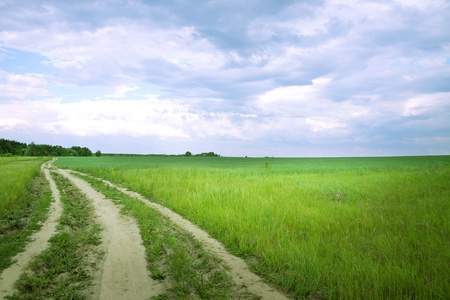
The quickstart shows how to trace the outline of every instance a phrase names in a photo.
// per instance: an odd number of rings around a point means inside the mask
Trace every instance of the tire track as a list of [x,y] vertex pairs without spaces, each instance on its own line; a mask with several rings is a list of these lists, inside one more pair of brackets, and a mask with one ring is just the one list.
[[102,194],[93,189],[90,184],[83,180],[70,174],[70,171],[58,169],[59,173],[68,179],[85,194],[88,199],[92,201],[97,219],[102,226],[102,246],[105,250],[105,257],[98,271],[94,276],[94,290],[93,299],[146,299],[157,296],[163,293],[166,289],[164,284],[150,278],[146,260],[145,248],[144,248],[137,224],[132,218],[121,214],[119,208],[116,206]]
[[37,255],[47,248],[50,237],[55,234],[57,224],[62,212],[62,205],[60,199],[60,195],[55,183],[50,174],[49,167],[53,161],[49,161],[41,165],[41,169],[44,171],[45,177],[49,183],[54,201],[51,205],[49,211],[49,215],[47,220],[39,231],[32,234],[30,238],[32,241],[26,247],[24,251],[16,255],[16,256],[12,259],[18,261],[2,272],[0,280],[0,299],[2,299],[6,296],[13,293],[14,289],[13,288],[14,284],[19,278],[33,257]]

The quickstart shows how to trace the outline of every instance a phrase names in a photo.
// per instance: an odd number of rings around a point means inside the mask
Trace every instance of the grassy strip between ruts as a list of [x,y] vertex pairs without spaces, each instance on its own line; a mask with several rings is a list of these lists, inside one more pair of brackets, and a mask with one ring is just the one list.
[[24,189],[22,193],[8,210],[3,211],[0,215],[0,272],[7,268],[13,263],[12,258],[17,254],[22,251],[29,240],[29,236],[36,230],[40,229],[41,225],[47,217],[47,212],[51,202],[51,192],[42,172],[38,172],[30,182]]
[[85,299],[84,291],[90,284],[90,271],[102,256],[101,252],[96,251],[95,246],[100,244],[100,226],[94,223],[93,210],[88,200],[62,176],[57,175],[57,183],[61,192],[61,198],[64,208],[58,227],[58,233],[49,240],[50,246],[33,260],[30,265],[30,270],[22,275],[16,285],[17,292],[7,299],[41,299],[45,298],[66,299]]
[[167,280],[169,288],[165,293],[154,299],[194,299],[198,298],[205,299],[259,299],[246,291],[245,287],[239,287],[234,284],[221,265],[219,260],[204,251],[199,243],[194,240],[190,235],[171,224],[167,219],[140,201],[125,195],[121,192],[98,180],[87,176],[80,176],[92,185],[115,203],[122,206],[122,212],[130,215],[137,220],[147,255],[151,277],[156,280]]

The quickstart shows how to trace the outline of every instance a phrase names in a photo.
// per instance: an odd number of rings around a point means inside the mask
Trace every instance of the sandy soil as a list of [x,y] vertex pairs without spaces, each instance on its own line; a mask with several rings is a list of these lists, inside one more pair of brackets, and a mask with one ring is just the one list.
[[54,201],[51,205],[49,211],[49,216],[47,220],[43,225],[40,231],[36,232],[30,237],[32,242],[27,245],[24,251],[16,255],[13,260],[17,262],[2,272],[0,280],[0,299],[2,299],[13,292],[13,286],[20,276],[22,274],[32,258],[47,248],[49,239],[55,232],[55,230],[62,212],[62,206],[60,200],[60,195],[55,183],[51,177],[48,168],[52,161],[49,161],[41,166],[47,180],[49,181],[52,194]]
[[[287,297],[267,284],[258,276],[250,271],[244,260],[228,253],[223,245],[219,242],[211,237],[204,231],[189,221],[165,207],[150,201],[139,194],[117,186],[108,181],[102,180],[107,184],[118,189],[122,192],[132,197],[136,198],[155,209],[163,215],[167,217],[175,224],[192,235],[195,239],[201,243],[204,249],[222,260],[229,268],[228,272],[232,279],[237,285],[246,287],[252,293],[264,299],[276,300],[279,299],[288,299]],[[63,172],[67,174],[67,170]],[[84,175],[83,173],[75,172]]]
[[157,296],[164,292],[166,288],[162,282],[155,281],[150,278],[145,255],[145,251],[137,224],[132,218],[121,214],[119,208],[116,206],[102,194],[93,189],[88,183],[81,179],[71,175],[67,170],[58,170],[58,172],[67,178],[85,194],[87,198],[91,200],[95,209],[95,214],[103,229],[102,234],[102,247],[104,247],[105,257],[97,273],[93,274],[94,278],[94,290],[93,299],[146,299]]

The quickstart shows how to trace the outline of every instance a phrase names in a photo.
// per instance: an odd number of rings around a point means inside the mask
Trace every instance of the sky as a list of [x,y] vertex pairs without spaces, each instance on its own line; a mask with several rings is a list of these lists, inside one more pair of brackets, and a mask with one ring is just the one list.
[[65,147],[76,145],[105,153],[174,154],[213,152],[226,156],[325,157],[351,156],[450,155],[450,0],[398,0],[246,0],[190,0],[93,0],[62,1],[0,0],[0,137],[27,143],[61,145]]

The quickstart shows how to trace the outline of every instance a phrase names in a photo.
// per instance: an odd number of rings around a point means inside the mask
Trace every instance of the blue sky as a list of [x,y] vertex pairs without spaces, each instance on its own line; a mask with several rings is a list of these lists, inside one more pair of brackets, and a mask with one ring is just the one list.
[[230,0],[200,1],[50,1],[0,0],[0,137],[19,141],[61,145],[67,147],[78,145],[112,153],[162,153],[171,154],[213,152],[226,156],[365,156],[450,154],[450,2],[443,0],[426,1],[414,0],[234,1]]

